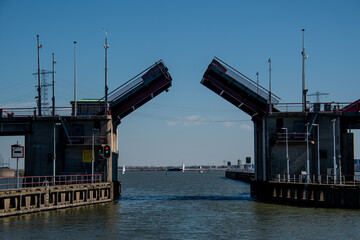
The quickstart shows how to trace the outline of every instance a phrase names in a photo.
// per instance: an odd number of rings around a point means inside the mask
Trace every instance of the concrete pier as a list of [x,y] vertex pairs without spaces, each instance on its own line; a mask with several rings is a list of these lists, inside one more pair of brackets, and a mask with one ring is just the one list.
[[252,172],[248,172],[230,171],[226,171],[225,173],[225,177],[236,180],[239,180],[244,182],[249,183],[254,180],[254,173]]
[[360,208],[360,186],[358,185],[319,184],[313,183],[312,184],[302,183],[277,182],[271,181],[265,182],[261,181],[251,181],[251,196],[261,201],[276,203],[317,207],[347,208]]
[[[0,217],[29,213],[72,207],[101,203],[110,202],[113,200],[114,190],[114,184],[107,182],[102,183],[97,183],[79,184],[69,185],[45,186],[29,188],[13,189],[0,190]],[[116,187],[120,189],[120,183]]]

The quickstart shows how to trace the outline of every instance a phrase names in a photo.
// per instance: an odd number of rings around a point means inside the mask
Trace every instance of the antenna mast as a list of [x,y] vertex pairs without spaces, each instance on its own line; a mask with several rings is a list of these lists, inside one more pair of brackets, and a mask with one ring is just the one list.
[[107,61],[107,50],[109,47],[109,45],[107,43],[107,30],[104,29],[105,33],[105,42],[104,46],[105,50],[105,115],[109,114],[108,113],[108,87],[107,82],[108,84],[108,79],[106,78],[108,78],[107,74],[108,70]]
[[38,63],[38,73],[37,71],[38,79],[38,88],[37,86],[38,94],[38,116],[39,116],[43,115],[41,113],[41,91],[40,74],[40,62],[39,49],[42,48],[42,45],[39,44],[39,35],[37,35],[37,47]]
[[74,41],[73,44],[74,42],[74,116],[77,116],[77,103],[76,88],[76,43],[78,42]]
[[52,96],[53,94],[52,99],[52,106],[53,110],[52,111],[52,115],[55,116],[55,65],[56,61],[54,59],[54,53],[52,53]]
[[302,109],[304,112],[307,111],[307,107],[306,105],[307,101],[306,99],[307,91],[308,91],[305,87],[305,60],[307,57],[305,53],[305,29],[302,29],[303,35],[303,42],[302,59],[302,106],[303,104]]

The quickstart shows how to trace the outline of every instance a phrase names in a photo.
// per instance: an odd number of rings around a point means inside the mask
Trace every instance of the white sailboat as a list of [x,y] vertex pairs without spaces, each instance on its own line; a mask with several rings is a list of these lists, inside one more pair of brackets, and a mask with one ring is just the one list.
[[186,171],[185,170],[185,166],[183,162],[182,164],[182,172]]
[[125,165],[123,165],[122,170],[122,174],[125,174]]
[[203,173],[202,167],[200,165],[199,170],[200,171],[198,172]]

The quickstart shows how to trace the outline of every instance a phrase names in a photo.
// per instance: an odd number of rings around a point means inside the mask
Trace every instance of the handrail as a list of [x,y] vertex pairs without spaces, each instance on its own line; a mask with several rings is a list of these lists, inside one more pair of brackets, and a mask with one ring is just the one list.
[[0,177],[0,188],[8,188],[12,185],[16,189],[18,185],[20,187],[18,188],[29,187],[43,186],[54,185],[52,186],[61,185],[80,184],[87,183],[98,183],[102,182],[103,176],[102,174],[79,174],[75,175],[58,175],[52,176],[48,175],[46,176],[27,176],[19,177],[17,182],[17,176],[11,177]]
[[286,173],[282,173],[280,174],[276,174],[276,178],[271,181],[278,182],[298,183],[315,184],[340,185],[360,185],[360,175],[343,175],[342,174],[341,179],[339,177],[335,183],[334,179],[334,175],[332,174],[323,174],[319,175],[315,174],[309,174],[309,182],[307,179],[308,174],[304,173],[305,174],[289,174],[289,180]]
[[[133,77],[129,80],[118,87],[114,89],[114,90],[107,94],[110,95],[121,88],[129,83],[133,80],[135,79],[153,67],[157,65],[162,62],[162,59],[158,60],[160,61],[157,61],[149,67],[144,70],[138,74]],[[100,97],[99,101],[105,98],[105,96],[101,98]]]
[[[224,64],[232,70],[234,71],[243,77],[244,77],[252,83],[256,85],[255,86],[259,87],[263,90],[269,93],[269,90],[268,90],[262,86],[258,84],[254,81],[234,68],[217,57],[216,56],[213,58],[219,61]],[[279,100],[282,99],[276,95],[275,94],[271,92],[271,95],[274,96]]]

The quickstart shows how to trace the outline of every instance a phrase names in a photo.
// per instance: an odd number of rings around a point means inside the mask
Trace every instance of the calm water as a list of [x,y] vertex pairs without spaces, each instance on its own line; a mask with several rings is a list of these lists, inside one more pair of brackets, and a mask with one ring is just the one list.
[[167,175],[163,172],[128,172],[120,177],[123,192],[122,197],[118,202],[99,205],[60,210],[5,218],[0,219],[0,239],[147,239],[360,239],[360,210],[321,209],[285,206],[255,202],[250,196],[249,192],[250,188],[248,184],[223,178],[224,172],[206,172],[202,174],[195,172],[171,172]]

